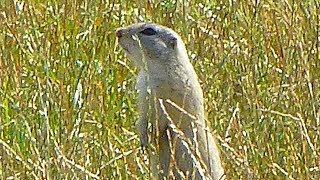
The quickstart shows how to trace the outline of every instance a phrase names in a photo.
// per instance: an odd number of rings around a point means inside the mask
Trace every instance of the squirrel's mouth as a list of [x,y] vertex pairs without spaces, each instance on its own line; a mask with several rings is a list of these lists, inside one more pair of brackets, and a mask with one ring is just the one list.
[[125,52],[126,53],[130,54],[130,52],[128,48],[124,47],[122,47]]
[[123,50],[127,53],[130,53],[128,46],[127,48],[126,46],[123,42],[122,44],[119,38],[119,41],[118,41],[121,48]]
[[120,42],[120,45],[125,52],[126,53],[130,54],[129,48],[127,47],[125,46],[127,45],[122,45]]

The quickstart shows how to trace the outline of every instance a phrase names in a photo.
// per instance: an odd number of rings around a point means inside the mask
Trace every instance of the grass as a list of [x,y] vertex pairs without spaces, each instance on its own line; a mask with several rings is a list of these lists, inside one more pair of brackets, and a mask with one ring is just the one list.
[[320,39],[320,4],[318,0],[300,1],[289,0],[271,1],[195,1],[130,1],[114,0],[110,1],[86,0],[72,2],[55,0],[48,1],[34,0],[25,1],[0,1],[0,56],[0,177],[7,179],[137,179],[149,178],[148,161],[141,152],[134,125],[137,118],[136,105],[135,76],[136,70],[116,44],[115,29],[144,19],[171,27],[179,33],[185,41],[190,56],[201,81],[205,96],[208,119],[217,136],[228,179],[320,179],[320,173]]

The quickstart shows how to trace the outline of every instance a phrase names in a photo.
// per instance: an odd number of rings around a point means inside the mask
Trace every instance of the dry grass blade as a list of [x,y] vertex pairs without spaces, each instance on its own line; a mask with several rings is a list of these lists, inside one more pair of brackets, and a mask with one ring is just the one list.
[[[116,43],[115,29],[142,19],[171,27],[180,34],[185,43],[195,69],[199,77],[204,94],[208,126],[207,130],[214,129],[218,136],[227,177],[231,179],[266,179],[320,179],[320,148],[319,144],[320,136],[320,40],[320,4],[318,0],[301,1],[273,0],[255,1],[215,1],[205,0],[148,2],[115,0],[106,2],[94,0],[72,1],[34,1],[9,0],[0,2],[0,175],[2,179],[150,179],[149,162],[145,154],[136,153],[141,147],[135,129],[134,123],[138,117],[136,106],[137,93],[134,89],[136,70],[127,59]],[[180,110],[187,116],[187,112],[170,101],[162,101]]]

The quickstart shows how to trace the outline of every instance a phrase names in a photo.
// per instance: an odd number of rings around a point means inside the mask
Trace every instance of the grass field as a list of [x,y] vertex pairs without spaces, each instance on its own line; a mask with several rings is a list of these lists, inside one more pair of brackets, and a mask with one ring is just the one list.
[[189,1],[131,1],[117,0],[105,1],[91,0],[72,1],[48,0],[29,0],[23,1],[5,0],[0,3],[0,179],[142,179],[149,178],[148,161],[141,151],[134,124],[137,119],[135,81],[137,71],[116,44],[115,29],[142,20],[159,23],[171,27],[181,35],[186,44],[190,57],[199,76],[204,92],[208,120],[217,137],[228,179],[320,179],[320,0],[296,1],[292,0],[226,1],[193,0]]

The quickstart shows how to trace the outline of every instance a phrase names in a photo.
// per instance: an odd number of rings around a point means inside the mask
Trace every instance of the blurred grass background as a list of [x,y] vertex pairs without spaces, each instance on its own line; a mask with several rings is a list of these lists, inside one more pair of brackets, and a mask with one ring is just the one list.
[[55,0],[28,0],[24,1],[6,0],[0,2],[0,173],[1,179],[139,179],[149,178],[148,161],[141,152],[134,124],[137,119],[135,82],[136,70],[116,44],[115,29],[119,27],[144,20],[169,26],[180,34],[185,42],[191,59],[200,78],[206,100],[206,108],[209,122],[216,133],[228,179],[320,179],[320,89],[319,85],[320,71],[320,4],[319,0],[297,1],[292,0],[230,1],[218,1],[200,0],[180,1],[158,0],[136,1],[112,0],[108,1],[94,0],[69,1]]

